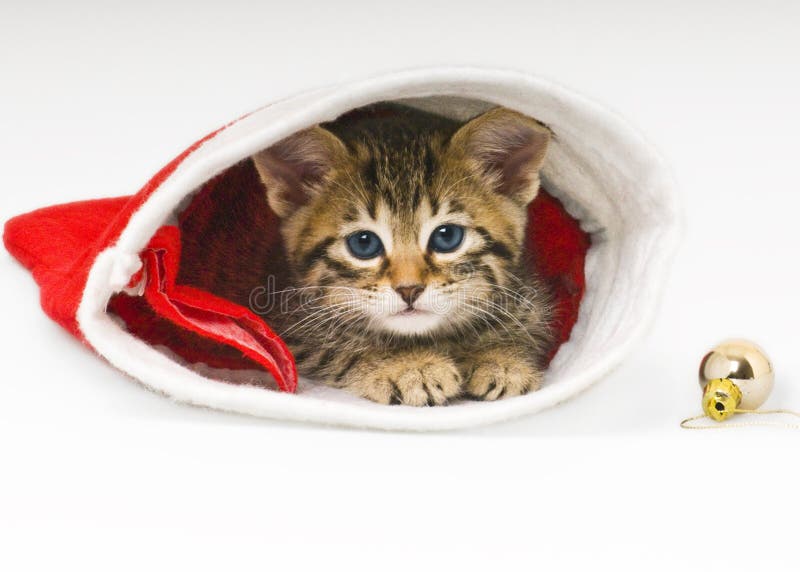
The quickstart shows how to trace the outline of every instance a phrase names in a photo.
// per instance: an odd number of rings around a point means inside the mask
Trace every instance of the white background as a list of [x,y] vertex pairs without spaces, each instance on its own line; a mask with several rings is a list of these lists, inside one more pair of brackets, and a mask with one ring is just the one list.
[[439,435],[391,434],[285,424],[190,408],[149,393],[102,362],[41,314],[33,280],[6,252],[0,254],[2,375],[0,379],[0,570],[476,569],[798,570],[798,432],[758,428],[697,432],[679,430],[678,421],[700,409],[695,367],[708,347],[731,334],[754,338],[769,350],[777,369],[776,390],[767,405],[800,408],[798,245],[800,94],[800,4],[790,1],[552,2],[287,2],[163,3],[1,1],[0,20],[0,219],[53,203],[135,192],[163,163],[206,132],[266,102],[311,87],[387,70],[432,64],[473,64],[531,71],[590,96],[627,117],[665,154],[681,186],[688,218],[685,239],[655,329],[623,367],[573,401],[536,416],[488,428]]

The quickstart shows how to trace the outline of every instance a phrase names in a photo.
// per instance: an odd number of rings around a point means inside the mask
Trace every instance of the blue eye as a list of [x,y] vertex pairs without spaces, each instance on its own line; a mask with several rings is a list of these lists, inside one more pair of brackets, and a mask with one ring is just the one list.
[[349,250],[354,256],[360,259],[371,259],[383,253],[383,245],[379,237],[373,231],[361,230],[350,235],[345,239]]
[[438,227],[432,232],[429,241],[429,249],[435,252],[444,253],[452,252],[457,249],[462,243],[464,236],[464,227],[453,224],[446,224]]

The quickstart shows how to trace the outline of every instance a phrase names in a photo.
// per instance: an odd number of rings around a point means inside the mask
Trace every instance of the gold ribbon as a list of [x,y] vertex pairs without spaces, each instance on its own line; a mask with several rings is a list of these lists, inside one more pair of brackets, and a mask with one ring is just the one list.
[[[697,430],[712,429],[721,429],[741,427],[759,426],[778,427],[789,429],[800,429],[800,422],[796,423],[769,421],[720,422],[715,420],[714,424],[704,425],[692,425],[693,422],[704,418],[713,420],[713,418],[706,414],[699,415],[687,418],[680,422],[680,427],[687,429]],[[766,415],[775,414],[789,415],[800,418],[800,412],[784,409],[759,410],[735,409],[732,413],[739,414]]]

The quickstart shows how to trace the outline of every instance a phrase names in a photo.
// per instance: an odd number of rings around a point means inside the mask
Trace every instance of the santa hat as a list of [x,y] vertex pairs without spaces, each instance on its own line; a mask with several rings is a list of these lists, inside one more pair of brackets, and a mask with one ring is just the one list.
[[[4,238],[7,249],[30,270],[41,289],[41,304],[47,314],[113,365],[155,390],[181,402],[264,417],[381,428],[421,430],[455,428],[493,422],[539,411],[579,393],[621,361],[645,331],[654,314],[676,241],[678,212],[670,174],[650,146],[622,120],[586,100],[548,82],[518,73],[445,67],[397,73],[312,91],[268,105],[200,139],[159,171],[136,195],[59,205],[19,216],[6,223]],[[464,121],[497,104],[514,109],[548,124],[554,136],[542,174],[543,191],[531,206],[528,245],[537,269],[555,291],[559,346],[548,368],[543,389],[527,395],[491,402],[462,401],[440,408],[378,405],[308,380],[298,380],[293,358],[283,341],[249,305],[244,294],[263,283],[260,264],[268,256],[278,256],[281,247],[276,220],[265,202],[261,184],[248,157],[293,133],[373,102],[396,100]]]

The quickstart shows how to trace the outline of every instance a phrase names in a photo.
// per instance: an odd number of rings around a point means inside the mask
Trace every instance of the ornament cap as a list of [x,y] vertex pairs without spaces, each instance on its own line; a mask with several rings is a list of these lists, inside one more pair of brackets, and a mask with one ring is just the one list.
[[707,416],[717,421],[722,421],[733,415],[739,408],[742,398],[742,393],[735,383],[729,379],[711,379],[706,385],[703,393],[702,404],[703,410]]

